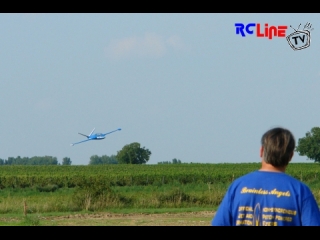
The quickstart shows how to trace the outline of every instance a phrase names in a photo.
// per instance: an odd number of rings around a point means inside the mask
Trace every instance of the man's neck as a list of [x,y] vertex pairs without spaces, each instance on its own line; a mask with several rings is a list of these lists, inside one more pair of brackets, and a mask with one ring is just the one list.
[[258,170],[261,171],[277,172],[280,172],[284,173],[286,169],[285,165],[284,167],[276,167],[272,165],[267,163],[263,160],[262,161],[262,165],[260,169]]

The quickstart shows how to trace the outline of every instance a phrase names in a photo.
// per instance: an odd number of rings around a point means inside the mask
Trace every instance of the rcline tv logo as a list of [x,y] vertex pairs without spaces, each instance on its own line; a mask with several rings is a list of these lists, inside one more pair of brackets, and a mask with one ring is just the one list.
[[[311,31],[314,29],[310,27],[313,26],[309,23],[306,23],[303,30],[299,30],[299,28],[301,24],[299,25],[297,30],[295,29],[291,26],[289,26],[295,30],[295,31],[286,37],[287,40],[290,46],[293,50],[300,50],[306,48],[310,46],[311,39],[310,36],[310,32]],[[309,32],[309,28],[310,30]]]
[[254,32],[254,30],[250,30],[250,28],[252,29],[256,29],[256,36],[259,37],[266,37],[270,39],[271,40],[273,36],[281,37],[285,37],[285,32],[288,27],[286,26],[280,25],[282,26],[270,26],[269,28],[268,24],[265,24],[265,27],[263,32],[261,29],[260,24],[250,23],[245,26],[244,24],[240,23],[235,23],[236,30],[236,34],[241,34],[243,38],[244,37],[246,36],[244,32],[244,28],[247,34],[251,34],[251,36]]
[[[251,23],[247,24],[239,23],[235,23],[236,32],[237,36],[241,34],[242,37],[246,37],[246,34],[251,35],[256,34],[256,37],[264,37],[270,39],[271,41],[273,37],[286,37],[287,41],[293,50],[300,50],[309,47],[311,40],[310,31],[312,31],[311,26],[313,26],[309,23],[306,23],[303,30],[299,30],[300,24],[297,30],[293,28],[296,31],[287,36],[286,35],[286,31],[288,27],[284,25],[274,26],[269,26],[266,22],[263,31],[260,23]],[[293,27],[290,25],[291,29]]]

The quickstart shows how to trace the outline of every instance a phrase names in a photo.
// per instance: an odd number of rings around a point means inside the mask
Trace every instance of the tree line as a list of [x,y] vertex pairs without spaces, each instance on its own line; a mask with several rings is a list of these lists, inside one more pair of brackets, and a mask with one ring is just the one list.
[[[108,156],[106,155],[100,156],[94,155],[90,157],[89,165],[110,164],[146,164],[149,160],[151,155],[151,151],[145,147],[141,147],[140,143],[134,141],[133,143],[126,145],[115,155]],[[314,127],[310,131],[306,133],[305,137],[298,139],[297,145],[295,151],[299,153],[300,156],[307,156],[307,160],[312,160],[316,162],[320,163],[320,127]],[[48,156],[35,156],[30,158],[26,157],[21,158],[20,156],[16,157],[10,157],[6,160],[0,158],[0,165],[71,165],[72,161],[69,157],[64,157],[61,164],[58,162],[56,157]],[[158,164],[181,164],[181,160],[174,158],[171,162],[169,161],[158,162]]]
[[136,142],[133,142],[133,143],[126,145],[119,151],[118,151],[116,155],[112,155],[110,156],[104,155],[100,157],[96,155],[91,156],[90,159],[89,165],[108,164],[144,164],[148,162],[150,158],[151,152],[150,150],[144,147],[141,147],[140,143]]
[[[151,152],[150,150],[144,147],[141,147],[140,143],[136,142],[126,145],[119,151],[118,151],[116,155],[107,156],[107,155],[100,156],[94,155],[90,157],[89,165],[108,164],[144,164],[148,162],[150,158]],[[71,159],[68,157],[63,158],[62,164],[58,163],[58,162],[56,157],[48,156],[41,157],[37,156],[31,158],[25,157],[21,158],[19,155],[18,157],[10,157],[6,160],[0,158],[0,165],[71,165]]]
[[[110,164],[146,164],[149,160],[151,155],[151,151],[145,147],[141,147],[141,144],[137,142],[133,142],[133,143],[126,145],[119,151],[118,151],[116,155],[106,156],[108,155],[97,156],[99,155],[94,155],[90,157],[89,165]],[[36,156],[31,158],[25,157],[21,158],[19,155],[18,157],[10,157],[6,160],[0,158],[0,165],[71,165],[71,159],[68,157],[63,158],[62,164],[58,163],[57,157],[47,156],[42,157]],[[165,161],[167,162],[160,162],[157,164],[178,164],[182,161],[175,158],[171,162]]]
[[59,163],[56,157],[50,156],[35,156],[30,158],[28,157],[22,157],[22,159],[19,155],[18,157],[10,157],[6,160],[7,159],[1,159],[0,157],[0,165],[71,165],[71,159],[67,157],[63,158],[62,163],[62,164]]
[[172,162],[168,161],[158,162],[158,164],[181,164],[182,163],[181,160],[175,158],[171,160],[173,161]]

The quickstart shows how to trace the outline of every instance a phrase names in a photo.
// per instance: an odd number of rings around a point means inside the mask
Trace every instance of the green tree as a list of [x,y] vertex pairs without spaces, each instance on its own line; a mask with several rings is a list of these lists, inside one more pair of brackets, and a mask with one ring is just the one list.
[[168,161],[158,162],[158,164],[181,164],[181,160],[175,158],[171,160],[173,161],[172,162]]
[[90,160],[89,165],[93,165],[106,164],[118,164],[118,162],[115,155],[111,155],[111,156],[104,155],[100,157],[96,155],[94,155],[90,157]]
[[104,155],[101,157],[102,163],[103,164],[118,164],[118,162],[115,155],[107,156],[108,155]]
[[68,157],[64,157],[62,161],[62,165],[71,165],[72,162],[70,158]]
[[300,156],[307,156],[308,160],[313,160],[320,163],[320,127],[313,127],[310,132],[307,132],[305,137],[299,139],[295,151],[299,153]]
[[56,157],[50,156],[35,156],[29,159],[27,158],[23,158],[23,162],[27,161],[28,162],[27,165],[58,165],[58,161]]
[[172,163],[175,164],[181,164],[181,160],[174,158],[173,160],[172,158]]
[[21,158],[19,155],[17,158],[11,157],[9,157],[7,161],[6,160],[5,165],[58,165],[58,162],[56,157],[48,156],[35,156],[31,158],[25,157]]
[[102,164],[102,161],[100,157],[96,155],[94,155],[90,157],[89,165],[95,165]]
[[126,145],[117,153],[116,158],[120,164],[144,164],[149,160],[151,153],[152,152],[144,147],[142,148],[140,147],[140,143],[134,142],[133,143]]

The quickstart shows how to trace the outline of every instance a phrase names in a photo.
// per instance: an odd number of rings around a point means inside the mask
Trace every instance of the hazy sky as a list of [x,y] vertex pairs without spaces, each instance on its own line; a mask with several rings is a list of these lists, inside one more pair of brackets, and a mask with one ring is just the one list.
[[[1,118],[0,127],[1,139],[0,158],[16,157],[55,156],[61,164],[63,157],[70,157],[73,165],[87,165],[92,155],[114,155],[126,145],[135,142],[153,152],[148,163],[152,164],[177,158],[183,162],[220,163],[259,162],[260,139],[264,132],[275,126],[285,127],[292,131],[297,141],[315,126],[319,126],[320,80],[319,56],[320,48],[320,14],[222,14],[214,13],[114,14],[2,14],[0,16],[0,74]],[[310,47],[296,51],[290,48],[286,38],[275,37],[271,40],[250,35],[243,37],[236,35],[235,23],[255,23],[288,26],[286,36],[295,31],[290,26],[302,29],[308,21],[312,24]],[[89,134],[94,127],[97,132],[109,132],[118,128],[123,130],[106,136],[105,140],[85,142],[71,147],[70,143],[86,139],[80,133]],[[292,162],[311,162],[296,153]]]

